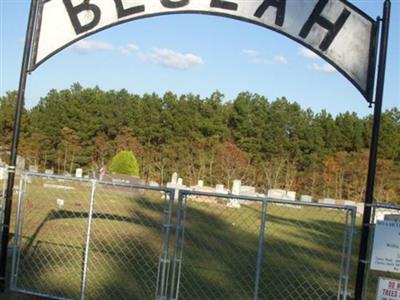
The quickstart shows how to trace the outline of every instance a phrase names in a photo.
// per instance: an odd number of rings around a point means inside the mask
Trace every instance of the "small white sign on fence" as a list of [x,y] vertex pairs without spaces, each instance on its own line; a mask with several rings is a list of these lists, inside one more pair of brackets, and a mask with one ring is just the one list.
[[397,280],[385,278],[380,277],[379,280],[377,292],[376,296],[376,300],[400,300],[400,280]]
[[377,221],[375,228],[375,231],[373,245],[371,261],[371,269],[376,270],[383,271],[400,273],[400,222],[390,221]]

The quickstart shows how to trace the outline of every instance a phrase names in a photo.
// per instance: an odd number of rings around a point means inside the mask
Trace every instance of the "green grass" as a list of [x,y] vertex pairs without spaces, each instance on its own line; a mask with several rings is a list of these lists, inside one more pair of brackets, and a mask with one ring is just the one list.
[[[162,246],[161,232],[164,221],[163,200],[160,192],[135,191],[98,185],[96,191],[89,254],[86,293],[86,299],[154,299],[160,251]],[[27,185],[23,209],[23,222],[17,287],[62,297],[79,298],[86,237],[91,186],[83,183],[48,181],[37,178]],[[295,208],[287,206],[269,204],[267,210],[267,223],[264,236],[264,252],[259,287],[259,299],[336,299],[338,288],[345,218],[345,214],[341,211],[316,208]],[[226,199],[207,203],[198,198],[187,200],[182,271],[179,293],[180,299],[236,299],[244,300],[253,298],[254,283],[261,216],[261,204],[243,204],[240,209],[228,208]],[[61,190],[42,187],[44,183],[69,185],[75,190]],[[172,233],[170,243],[170,255],[172,256],[175,241]],[[64,199],[64,206],[60,208],[57,204],[57,199]]]

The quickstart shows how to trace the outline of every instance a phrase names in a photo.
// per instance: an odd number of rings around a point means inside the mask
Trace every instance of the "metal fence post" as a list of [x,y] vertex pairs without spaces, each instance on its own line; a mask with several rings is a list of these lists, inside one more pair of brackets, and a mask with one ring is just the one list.
[[85,247],[83,264],[82,269],[82,276],[81,291],[81,295],[80,299],[83,300],[85,299],[85,295],[87,276],[88,261],[89,251],[91,232],[92,219],[93,215],[93,210],[95,198],[96,185],[96,181],[94,178],[92,181],[91,197],[88,218],[88,222],[86,240]]
[[346,212],[344,236],[343,240],[341,261],[340,268],[340,275],[339,282],[337,300],[341,299],[346,300],[348,295],[348,287],[350,267],[351,256],[355,222],[355,210],[351,207],[345,207]]
[[253,299],[256,300],[258,299],[259,284],[260,278],[262,259],[264,247],[264,237],[266,218],[266,212],[267,204],[265,199],[263,199],[262,206],[261,222],[260,227],[260,233],[258,247],[257,255],[256,268],[255,284],[254,295]]
[[156,299],[166,299],[168,291],[168,278],[170,261],[169,256],[169,249],[170,233],[172,213],[174,198],[174,192],[168,192],[170,193],[164,192],[164,222],[162,232],[162,251],[160,255],[159,262],[157,278],[156,291]]
[[178,299],[180,279],[181,267],[183,246],[184,234],[184,226],[183,224],[185,219],[186,213],[186,206],[185,204],[187,195],[180,191],[178,198],[178,204],[179,202],[177,213],[176,232],[176,236],[175,247],[173,257],[173,266],[171,284],[170,299],[174,300]]
[[344,283],[343,285],[344,278],[345,262],[346,258],[345,256],[347,251],[346,250],[347,241],[348,237],[347,238],[348,232],[347,228],[348,220],[348,211],[346,211],[345,221],[345,225],[343,239],[341,257],[340,269],[339,278],[339,282],[337,296],[337,300],[339,300],[343,297],[341,297],[344,293]]
[[15,230],[13,250],[12,259],[11,277],[10,284],[10,289],[16,288],[17,278],[18,274],[17,273],[17,267],[19,259],[19,251],[21,234],[22,224],[22,217],[21,219],[22,211],[22,204],[26,187],[27,176],[23,175],[20,179],[19,188],[19,193],[17,203],[16,222],[16,226]]
[[346,258],[346,262],[344,278],[344,288],[343,299],[345,300],[347,299],[348,291],[348,287],[350,276],[350,270],[351,262],[352,250],[354,233],[356,214],[356,209],[352,208],[352,209],[347,211],[347,216],[350,212],[350,215],[351,221],[349,225],[348,220],[346,216],[346,223],[348,230],[348,242]]
[[375,217],[377,206],[376,208],[375,203],[371,203],[371,215],[369,227],[370,227],[369,233],[368,246],[366,260],[366,262],[365,262],[367,266],[365,274],[363,287],[362,294],[365,298],[366,296],[364,295],[367,295],[369,286],[368,287],[370,271],[371,258],[373,242],[373,238],[375,234]]

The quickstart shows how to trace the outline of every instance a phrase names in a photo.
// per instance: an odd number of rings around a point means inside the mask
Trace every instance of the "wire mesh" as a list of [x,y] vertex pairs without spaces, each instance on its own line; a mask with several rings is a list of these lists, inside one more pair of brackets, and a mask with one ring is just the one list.
[[371,269],[370,266],[372,255],[372,249],[374,237],[374,233],[375,225],[378,220],[385,220],[385,216],[390,215],[396,215],[400,219],[400,205],[391,205],[380,203],[374,203],[372,206],[372,211],[370,233],[369,241],[368,260],[368,264],[366,268],[365,285],[364,283],[363,299],[368,300],[376,299],[376,295],[378,287],[379,281],[379,277],[389,278],[391,279],[400,280],[400,273],[389,272],[385,272]]
[[91,190],[91,183],[51,178],[46,178],[29,176],[25,178],[23,193],[19,210],[19,224],[17,228],[18,249],[16,249],[15,274],[12,283],[13,287],[64,298],[80,298],[82,275],[83,258]]
[[264,263],[262,269],[261,286],[259,299],[340,299],[340,293],[339,286],[342,281],[342,276],[346,276],[344,271],[345,257],[349,254],[344,252],[343,248],[346,244],[347,227],[346,214],[343,210],[331,209],[320,207],[306,207],[299,205],[281,205],[277,203],[270,203],[268,209],[265,239],[265,246]]
[[97,181],[27,173],[23,176],[18,192],[15,241],[11,282],[11,289],[45,297],[64,299],[238,299],[346,299],[350,257],[355,215],[353,208],[238,196],[181,191],[178,201],[173,200],[172,190]]
[[82,180],[52,176],[28,175],[22,179],[17,208],[16,237],[17,242],[14,249],[11,284],[11,289],[45,297],[64,299],[155,299],[158,281],[163,281],[166,272],[164,262],[160,258],[164,257],[165,226],[168,221],[170,198],[166,195],[171,191],[144,187],[109,183],[92,180]]
[[184,222],[185,232],[183,246],[182,269],[180,277],[179,294],[179,299],[252,299],[254,290],[255,263],[257,255],[258,241],[261,219],[259,204],[254,203],[240,209],[228,208],[229,199],[191,196],[186,199],[186,217]]
[[[266,199],[265,231],[261,232],[262,226],[263,209],[262,201],[256,201],[247,197],[239,197],[235,200],[230,197],[190,193],[182,195],[183,216],[182,251],[176,257],[181,270],[175,283],[177,292],[171,298],[188,299],[346,299],[351,247],[355,216],[354,209],[342,207],[329,207]],[[257,284],[258,268],[260,276]],[[261,248],[262,258],[258,257]]]
[[158,191],[150,191],[98,184],[96,191],[96,199],[93,214],[93,222],[90,243],[90,250],[88,266],[87,297],[93,299],[151,299],[155,297],[159,258],[162,247],[161,231],[165,219],[164,214],[165,194]]

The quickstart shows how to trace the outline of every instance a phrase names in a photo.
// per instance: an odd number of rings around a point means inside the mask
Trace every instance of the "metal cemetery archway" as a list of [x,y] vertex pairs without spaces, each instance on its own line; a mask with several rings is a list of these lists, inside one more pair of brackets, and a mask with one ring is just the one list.
[[[1,286],[4,291],[11,207],[19,135],[27,75],[52,56],[66,47],[79,40],[94,33],[119,24],[137,19],[165,14],[196,13],[223,16],[248,22],[271,29],[292,39],[308,48],[327,61],[346,77],[360,92],[370,105],[374,104],[374,119],[371,144],[360,251],[355,295],[357,300],[361,299],[369,230],[368,226],[370,218],[375,176],[379,130],[382,104],[390,13],[390,0],[384,0],[383,17],[375,20],[353,5],[345,0],[235,0],[112,0],[107,1],[101,0],[32,0],[31,4],[22,63],[14,125],[4,219],[2,230],[0,273]],[[378,29],[381,24],[380,39]],[[378,72],[375,71],[378,62]]]

